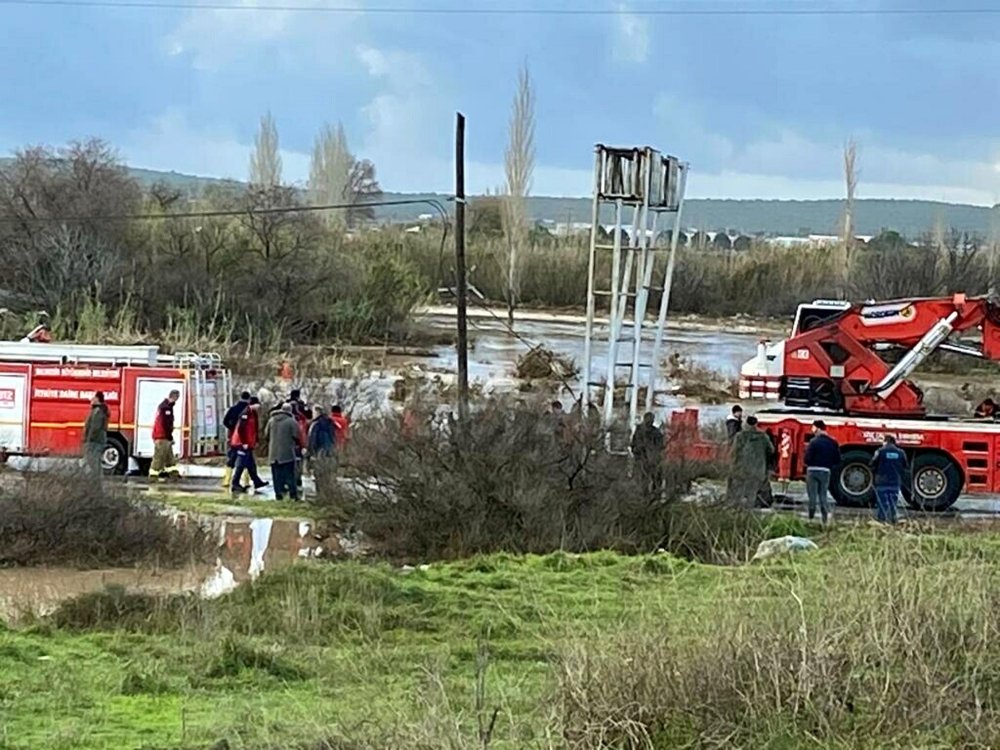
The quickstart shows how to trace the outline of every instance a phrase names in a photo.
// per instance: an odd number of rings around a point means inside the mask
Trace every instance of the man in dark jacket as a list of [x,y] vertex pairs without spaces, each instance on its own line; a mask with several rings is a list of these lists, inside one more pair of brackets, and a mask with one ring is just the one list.
[[822,521],[825,525],[828,521],[828,493],[832,471],[839,465],[841,458],[839,445],[826,431],[826,424],[821,420],[816,420],[813,424],[812,431],[813,435],[807,445],[804,458],[806,469],[806,487],[808,498],[808,511],[810,520],[814,519],[817,503],[820,508]]
[[731,413],[727,418],[725,422],[727,437],[728,442],[731,444],[736,436],[743,428],[743,411],[741,406],[737,404],[732,407]]
[[663,432],[654,425],[654,413],[648,411],[644,416],[641,424],[637,426],[632,436],[631,449],[644,489],[648,496],[655,497],[660,492],[661,469],[665,440]]
[[269,442],[269,462],[271,466],[276,499],[283,500],[286,490],[291,499],[299,500],[298,490],[295,479],[295,467],[297,450],[301,449],[301,440],[298,426],[292,414],[292,407],[290,403],[284,403],[280,410],[271,414],[265,432]]
[[331,467],[335,453],[335,435],[336,429],[332,420],[322,407],[316,406],[314,410],[314,419],[309,427],[308,438],[308,458],[314,478],[327,467]]
[[886,434],[883,440],[883,446],[875,452],[870,464],[874,473],[874,484],[876,496],[876,520],[894,525],[897,521],[897,508],[898,498],[907,469],[907,461],[905,453],[898,447],[894,435]]
[[729,499],[751,507],[756,504],[758,495],[768,480],[768,468],[770,457],[776,452],[770,437],[757,427],[758,421],[753,415],[746,419],[747,428],[737,433],[733,440],[731,452],[731,482],[729,486]]
[[83,439],[83,451],[86,469],[92,476],[100,477],[102,473],[101,458],[107,445],[107,431],[109,412],[103,392],[97,391],[91,399],[91,410],[84,424]]
[[236,451],[235,471],[232,477],[230,489],[233,494],[240,494],[246,492],[241,483],[243,472],[247,471],[255,489],[259,489],[267,485],[267,482],[261,479],[258,473],[254,451],[257,445],[259,436],[259,416],[260,404],[259,399],[251,397],[240,414],[235,428],[230,437],[230,449]]
[[222,484],[223,488],[229,488],[233,472],[236,466],[238,449],[232,445],[233,433],[239,422],[240,417],[250,403],[251,395],[248,391],[243,391],[238,401],[227,409],[223,419],[223,424],[227,431],[227,454],[226,467]]

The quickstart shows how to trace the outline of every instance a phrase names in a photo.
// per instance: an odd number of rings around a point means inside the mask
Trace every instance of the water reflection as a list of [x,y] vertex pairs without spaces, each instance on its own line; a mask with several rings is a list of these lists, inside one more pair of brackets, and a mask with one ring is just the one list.
[[[15,621],[27,614],[44,615],[52,612],[63,601],[85,594],[100,591],[111,585],[121,586],[131,592],[155,594],[194,593],[209,597],[219,596],[248,581],[255,579],[264,571],[288,565],[301,558],[313,556],[319,548],[310,523],[297,520],[261,518],[209,520],[218,527],[219,546],[217,562],[193,564],[181,569],[129,568],[110,568],[95,570],[79,570],[62,567],[40,567],[0,569],[0,620]],[[181,515],[177,521],[190,520]]]

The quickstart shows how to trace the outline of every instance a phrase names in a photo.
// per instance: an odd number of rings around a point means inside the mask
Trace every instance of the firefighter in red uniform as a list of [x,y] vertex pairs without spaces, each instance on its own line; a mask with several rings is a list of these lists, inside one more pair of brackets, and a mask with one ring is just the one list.
[[233,494],[245,493],[245,489],[241,486],[241,481],[244,470],[248,472],[255,489],[259,489],[267,485],[266,481],[262,480],[258,474],[254,451],[258,441],[260,400],[253,396],[240,416],[236,427],[233,431],[230,441],[230,447],[236,450],[236,457],[235,468],[230,489]]
[[178,471],[176,459],[173,449],[174,405],[180,398],[180,391],[172,390],[164,401],[159,404],[153,426],[154,453],[149,474],[151,478],[159,478],[162,482],[169,478],[178,476]]

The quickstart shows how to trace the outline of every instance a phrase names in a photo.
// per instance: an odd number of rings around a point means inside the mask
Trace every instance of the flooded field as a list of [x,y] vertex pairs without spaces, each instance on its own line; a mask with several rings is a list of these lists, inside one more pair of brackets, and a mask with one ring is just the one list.
[[120,586],[131,592],[154,594],[190,593],[208,597],[218,596],[231,590],[240,584],[254,579],[266,570],[278,568],[315,554],[318,545],[309,522],[287,519],[255,518],[251,519],[205,519],[216,528],[219,538],[219,552],[215,564],[195,564],[179,569],[170,570],[147,568],[113,568],[86,570],[62,567],[37,567],[0,569],[0,620],[15,621],[28,614],[43,615],[50,613],[63,601],[81,595],[102,590],[108,586]]

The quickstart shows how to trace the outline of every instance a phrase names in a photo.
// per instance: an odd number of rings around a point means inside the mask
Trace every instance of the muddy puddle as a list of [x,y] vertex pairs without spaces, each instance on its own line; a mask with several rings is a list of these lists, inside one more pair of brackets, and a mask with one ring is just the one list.
[[314,556],[319,548],[309,522],[285,519],[228,519],[214,521],[219,535],[218,557],[215,564],[200,564],[173,570],[118,568],[87,570],[57,567],[44,567],[0,569],[0,620],[14,622],[29,613],[44,615],[52,612],[61,602],[88,593],[100,591],[109,586],[121,586],[131,592],[155,594],[194,593],[207,597],[219,596],[246,582],[257,578],[262,572],[289,565],[302,558]]

